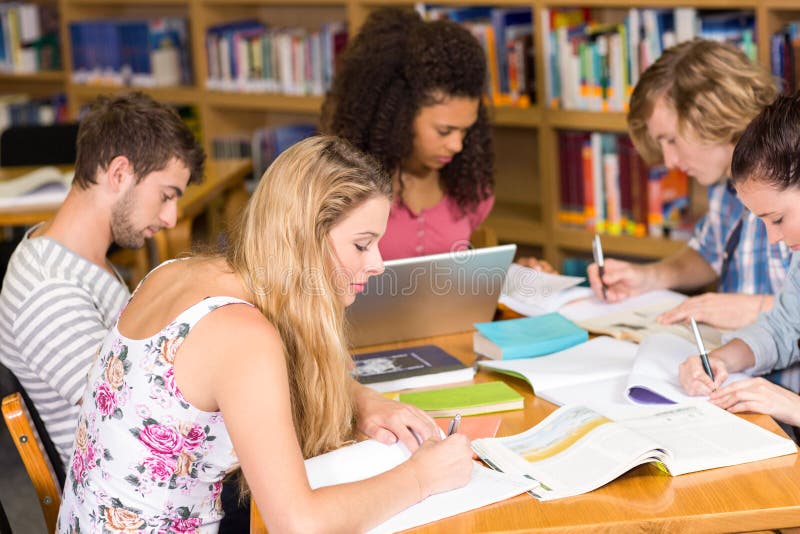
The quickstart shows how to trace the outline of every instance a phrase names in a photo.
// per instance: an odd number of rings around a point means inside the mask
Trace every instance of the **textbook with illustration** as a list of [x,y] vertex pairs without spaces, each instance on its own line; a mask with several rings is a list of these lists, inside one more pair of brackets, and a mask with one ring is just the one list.
[[545,273],[513,262],[509,267],[499,299],[499,302],[515,312],[528,316],[534,316],[556,311],[565,304],[574,300],[592,296],[592,290],[588,287],[576,287],[586,278]]
[[413,405],[425,411],[432,417],[452,417],[459,413],[463,416],[522,409],[524,404],[524,398],[501,380],[470,385],[400,393],[396,398],[401,402]]
[[[537,484],[533,481],[520,475],[501,473],[486,468],[475,462],[469,483],[464,487],[433,495],[402,511],[371,531],[375,533],[388,533],[403,530],[435,521],[510,498],[530,490]],[[386,445],[373,440],[366,440],[305,460],[305,466],[311,489],[362,480],[390,470],[409,458],[410,454],[401,442],[390,445]]]
[[[606,335],[639,343],[648,336],[657,333],[670,333],[690,341],[694,341],[694,336],[688,323],[677,323],[669,325],[658,324],[656,318],[663,313],[675,307],[688,297],[670,290],[658,290],[634,297],[618,303],[610,304],[604,303],[594,298],[571,304],[562,308],[560,312],[581,327],[593,333]],[[699,327],[707,349],[711,350],[720,346],[722,337],[725,332],[709,325],[700,323]]]
[[552,353],[586,341],[589,333],[558,313],[549,313],[544,315],[474,324],[477,330],[473,335],[473,348],[476,353],[490,358],[503,360],[534,357]]
[[[532,359],[503,362],[485,361],[478,362],[482,368],[522,378],[529,383],[537,396],[556,404],[587,403],[591,406],[609,403],[668,404],[700,400],[705,397],[692,397],[684,392],[678,380],[678,366],[689,356],[697,353],[697,347],[681,338],[668,334],[656,334],[649,337],[640,345],[604,336],[597,337],[587,342],[557,353]],[[732,373],[725,384],[747,378],[743,373]]]
[[600,412],[580,405],[563,406],[528,431],[512,436],[473,440],[472,446],[477,455],[493,468],[503,472],[528,476],[538,482],[531,494],[544,501],[577,495],[597,489],[639,465],[655,462],[673,476],[709,469],[751,462],[796,453],[796,446],[791,440],[779,436],[709,403],[697,403],[659,407],[629,407],[624,410]]
[[436,345],[425,345],[354,355],[355,376],[359,382],[379,392],[395,391],[410,388],[419,388],[472,380],[475,372],[474,368],[466,365]]
[[0,181],[0,208],[35,207],[58,207],[64,200],[71,184],[74,173],[70,171],[63,174],[58,168],[51,166],[46,166],[34,170],[28,173],[12,179]]

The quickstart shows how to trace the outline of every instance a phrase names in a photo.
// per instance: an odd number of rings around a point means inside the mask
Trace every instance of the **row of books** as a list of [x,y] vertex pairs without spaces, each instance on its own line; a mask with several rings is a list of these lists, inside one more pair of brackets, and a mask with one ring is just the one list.
[[336,59],[346,46],[347,32],[345,22],[331,22],[323,24],[318,32],[310,32],[302,28],[269,28],[257,20],[242,20],[210,27],[206,34],[206,51],[208,70],[207,87],[211,89],[254,92],[275,92],[294,95],[322,95],[330,86],[334,75]]
[[558,216],[560,223],[612,235],[624,235],[661,237],[684,222],[689,208],[689,177],[678,170],[668,170],[660,166],[649,168],[638,155],[629,138],[622,134],[576,131],[560,131],[559,136],[560,195],[561,201]]
[[786,94],[790,94],[796,90],[800,81],[800,21],[790,21],[781,30],[772,34],[770,42],[770,65],[772,74],[782,80],[782,89]]
[[116,19],[98,19],[70,23],[69,29],[72,46],[72,80],[77,83],[86,83],[110,85],[125,85],[149,87],[158,86],[188,85],[192,83],[191,62],[186,18],[178,17],[160,17],[138,20]]
[[13,2],[2,2],[0,6],[0,72],[26,73],[60,69],[61,65],[58,32],[58,14],[54,4],[41,4]]
[[251,134],[236,134],[215,137],[212,141],[212,159],[229,159],[252,158],[253,162],[253,175],[257,180],[277,156],[287,148],[305,138],[317,134],[317,127],[311,124],[293,124],[287,125],[261,128],[257,129]]
[[513,105],[528,108],[535,100],[535,85],[533,39],[533,17],[530,7],[449,7],[418,5],[418,10],[425,19],[430,20],[446,19],[463,24],[476,37],[483,47],[487,62],[487,85],[490,98],[494,105]]
[[701,11],[688,7],[670,9],[630,9],[623,22],[611,24],[595,21],[591,10],[584,8],[556,8],[543,10],[541,21],[544,37],[542,41],[544,49],[546,102],[552,108],[600,111],[626,111],[628,99],[642,72],[661,55],[664,50],[676,44],[696,37],[729,42],[741,47],[750,58],[756,60],[757,50],[753,39],[755,20],[753,11]]
[[12,94],[0,95],[0,132],[12,126],[33,125],[49,125],[68,121],[68,113],[65,96],[62,92],[49,97],[41,98],[33,98],[26,94]]

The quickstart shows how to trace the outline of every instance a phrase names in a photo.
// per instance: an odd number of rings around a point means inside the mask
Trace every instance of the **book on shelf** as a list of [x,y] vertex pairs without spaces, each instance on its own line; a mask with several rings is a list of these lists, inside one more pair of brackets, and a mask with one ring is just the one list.
[[465,416],[523,409],[524,398],[501,380],[469,385],[400,393],[396,398],[401,402],[413,405],[425,411],[432,417],[453,417],[457,414]]
[[473,336],[473,349],[479,354],[494,359],[511,359],[535,357],[555,352],[588,340],[588,333],[558,313],[548,313],[537,316],[475,324],[477,331]]
[[[449,517],[510,498],[530,490],[536,483],[528,478],[518,475],[501,473],[484,467],[475,461],[470,479],[466,486],[449,491],[432,495],[406,509],[369,531],[374,534],[396,532]],[[376,476],[393,468],[407,460],[411,454],[401,442],[390,445],[386,445],[373,440],[366,440],[305,460],[305,467],[311,489],[357,481]]]
[[476,369],[465,365],[459,360],[434,344],[353,355],[355,367],[355,377],[361,383],[380,392],[394,391],[403,389],[427,387],[472,380]]
[[6,209],[38,207],[45,208],[56,208],[62,203],[70,188],[74,171],[62,172],[57,167],[49,166],[44,166],[10,180],[0,181],[0,208]]
[[[688,297],[670,290],[657,290],[633,297],[620,302],[611,304],[600,301],[595,297],[567,304],[560,309],[560,313],[571,319],[576,324],[592,333],[606,335],[639,343],[650,335],[661,333],[669,333],[693,343],[694,337],[689,324],[684,322],[669,324],[659,324],[656,317],[677,306]],[[703,323],[699,323],[700,332],[709,351],[722,345],[722,336],[727,332]]]
[[[480,361],[479,365],[485,369],[521,378],[530,384],[536,396],[557,404],[582,403],[594,407],[606,404],[670,404],[703,400],[705,397],[693,397],[684,392],[678,378],[679,365],[689,356],[697,354],[697,348],[693,343],[669,334],[656,334],[647,338],[639,345],[601,335],[587,342],[553,354],[533,359],[509,361]],[[726,384],[747,378],[743,373],[733,373],[727,378]]]
[[576,287],[586,278],[546,273],[519,264],[513,263],[509,267],[499,299],[499,302],[515,312],[528,316],[535,316],[556,311],[565,304],[574,300],[591,296],[593,291],[588,287]]
[[797,449],[793,442],[708,403],[699,403],[662,407],[607,409],[603,412],[579,405],[563,406],[529,430],[512,436],[473,440],[472,446],[477,455],[492,467],[500,471],[531,477],[539,484],[529,492],[537,498],[546,501],[587,493],[612,481],[633,468],[643,464],[654,463],[673,476],[699,471],[740,464],[796,453]]

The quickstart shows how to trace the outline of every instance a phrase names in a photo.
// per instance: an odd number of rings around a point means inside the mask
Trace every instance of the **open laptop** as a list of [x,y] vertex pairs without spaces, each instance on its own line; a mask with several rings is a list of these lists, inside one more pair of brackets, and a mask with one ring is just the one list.
[[385,261],[385,272],[369,279],[364,291],[347,310],[347,318],[350,324],[351,341],[354,347],[407,340],[472,330],[474,323],[492,320],[507,271],[516,251],[515,244]]

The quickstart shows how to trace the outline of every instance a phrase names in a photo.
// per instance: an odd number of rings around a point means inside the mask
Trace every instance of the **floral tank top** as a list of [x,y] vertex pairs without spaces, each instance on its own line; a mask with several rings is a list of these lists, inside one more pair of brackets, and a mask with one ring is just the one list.
[[187,309],[160,332],[146,339],[128,339],[118,332],[118,322],[105,338],[94,366],[90,371],[75,440],[74,453],[68,468],[57,529],[61,533],[139,532],[156,533],[216,533],[222,516],[220,496],[224,476],[239,465],[220,412],[206,412],[192,406],[182,395],[175,382],[173,362],[179,347],[196,323],[213,310],[229,304],[251,304],[232,297],[209,297]]

